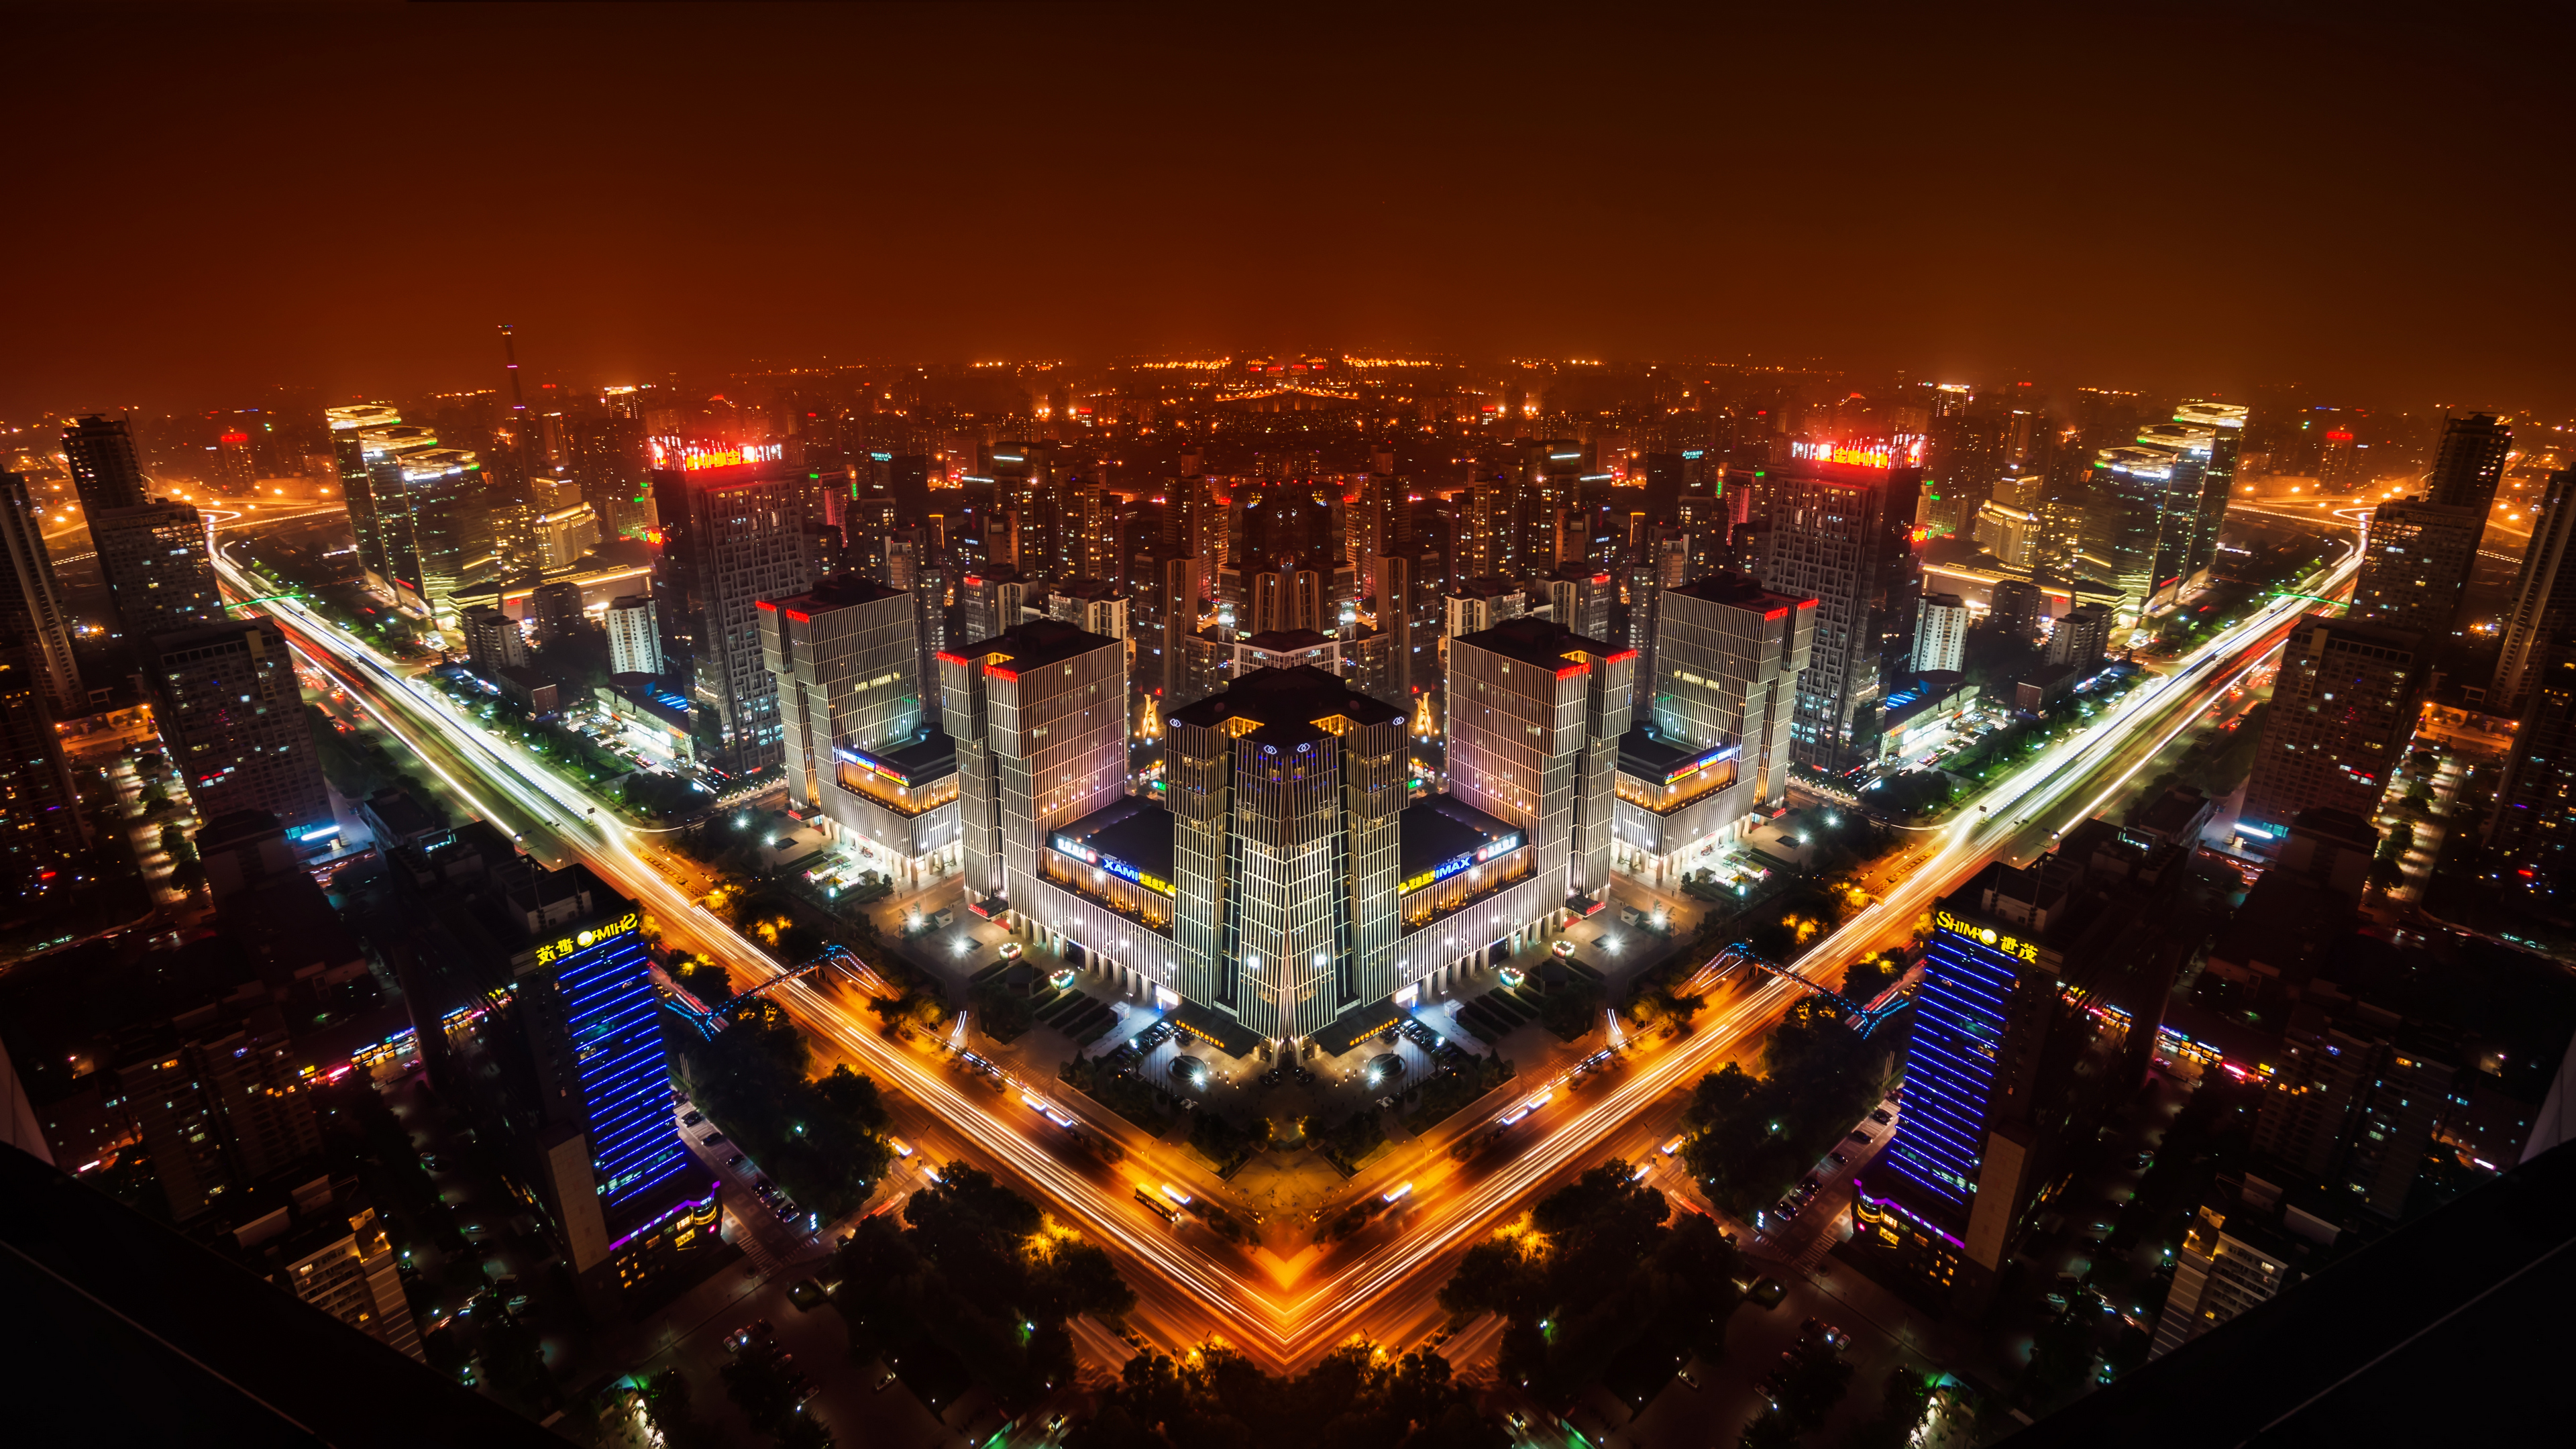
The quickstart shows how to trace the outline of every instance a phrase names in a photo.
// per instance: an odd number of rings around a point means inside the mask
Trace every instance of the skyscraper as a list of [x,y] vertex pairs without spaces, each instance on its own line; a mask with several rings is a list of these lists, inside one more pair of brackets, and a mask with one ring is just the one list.
[[2484,508],[2430,503],[2420,497],[2382,502],[2371,512],[2350,618],[2421,633],[2435,650],[2450,636],[2487,520]]
[[[1776,808],[1786,796],[1798,679],[1811,662],[1818,609],[1816,599],[1768,590],[1741,576],[1720,575],[1661,592],[1651,691],[1638,722],[1691,757],[1697,771],[1684,788],[1692,795],[1721,783],[1704,773],[1712,764],[1701,757],[1733,747],[1728,775],[1749,785],[1726,825],[1748,813]],[[1659,793],[1675,781],[1651,780]]]
[[1535,851],[1534,874],[1545,886],[1560,886],[1566,897],[1597,897],[1608,883],[1618,742],[1631,726],[1635,650],[1573,633],[1548,621],[1525,617],[1450,640],[1447,676],[1447,760],[1450,794],[1524,831]]
[[132,506],[107,508],[89,514],[90,531],[124,636],[139,649],[148,649],[155,635],[212,624],[225,618],[218,583],[211,561],[206,521],[193,504],[161,498]]
[[1352,691],[1344,681],[1314,668],[1256,670],[1219,694],[1171,713],[1165,775],[1172,826],[1174,930],[1183,996],[1220,1005],[1263,1038],[1305,1037],[1327,1026],[1344,1010],[1395,990],[1391,950],[1398,931],[1399,816],[1406,802],[1405,712]]
[[2278,838],[2300,812],[2324,805],[2370,820],[2415,728],[2429,663],[2420,634],[2312,613],[2302,619],[2287,641],[2242,811],[2242,821]]
[[1957,672],[1962,666],[1965,641],[1970,621],[1970,610],[1961,596],[1945,593],[1924,595],[1919,613],[1911,665],[1916,672],[1935,671]]
[[1760,573],[1762,585],[1780,593],[1813,597],[1818,603],[1812,664],[1798,677],[1792,760],[1821,770],[1842,771],[1859,762],[1855,748],[1864,709],[1880,697],[1887,676],[1906,667],[1911,649],[1921,574],[1911,535],[1920,488],[1920,471],[1906,451],[1800,442],[1787,445],[1787,458],[1765,469],[1774,521]]
[[478,1142],[497,1153],[546,1221],[592,1313],[615,1313],[630,1294],[651,1289],[689,1259],[718,1251],[719,1187],[687,1151],[673,1106],[672,1072],[637,908],[578,865],[552,871],[514,850],[506,835],[477,820],[394,849],[388,873],[411,930],[389,946],[434,1081],[474,1118]]
[[61,436],[76,490],[84,510],[93,519],[106,510],[136,507],[147,501],[146,485],[126,420],[86,414]]
[[398,508],[405,506],[397,490],[390,498],[380,498],[365,436],[368,431],[400,425],[400,413],[392,404],[379,402],[326,409],[336,466],[361,568],[381,579],[389,575],[390,565],[381,513],[388,505]]
[[456,628],[461,609],[456,597],[463,591],[469,566],[492,553],[496,543],[492,503],[481,461],[472,450],[432,447],[403,453],[391,461],[400,478],[410,517],[410,556],[393,555],[393,578],[414,596],[412,601],[442,631]]
[[2550,475],[2530,542],[2526,547],[2504,622],[2502,645],[2486,704],[2488,711],[2510,715],[2520,710],[2530,676],[2549,640],[2576,631],[2576,468]]
[[759,602],[765,667],[778,681],[784,761],[791,802],[823,813],[835,835],[906,866],[955,844],[957,780],[953,742],[929,737],[924,709],[913,599],[906,593],[848,574],[823,579],[805,593]]
[[963,644],[939,654],[943,727],[958,743],[960,823],[965,881],[971,902],[999,898],[1010,907],[1027,910],[1038,891],[1038,851],[1047,831],[1097,810],[1124,793],[1127,752],[1126,652],[1119,641],[1051,621],[1032,621],[997,635]]
[[528,662],[526,639],[517,620],[511,618],[499,608],[491,605],[478,605],[465,610],[461,617],[459,630],[471,662],[486,672],[508,667],[524,667]]
[[1544,582],[1554,621],[1571,632],[1589,638],[1608,638],[1611,609],[1618,592],[1610,572],[1586,562],[1560,566]]
[[2447,417],[2434,464],[2425,483],[2427,501],[2447,506],[2473,508],[2482,516],[2495,497],[2512,444],[2512,430],[2490,414]]
[[266,811],[291,839],[317,838],[336,828],[336,818],[304,716],[294,667],[283,633],[274,622],[259,617],[162,634],[141,648],[155,699],[156,719],[171,763],[180,771],[201,820],[211,821],[237,811]]
[[42,537],[42,514],[19,474],[0,472],[0,644],[23,643],[42,682],[54,718],[67,718],[82,712],[86,702],[71,648],[70,622],[57,589],[53,565]]
[[2179,557],[2179,573],[2186,588],[2209,571],[2216,558],[2219,536],[2233,489],[2237,459],[2249,409],[2240,405],[2189,401],[2175,411],[2172,421],[2208,433],[2208,454],[2200,474],[2198,499],[2187,501],[2192,513],[2190,538]]
[[2509,891],[2554,914],[2565,914],[2576,896],[2576,790],[2576,636],[2561,635],[2531,671],[2519,722],[2486,832],[2487,846],[2501,864],[2500,876]]
[[775,681],[762,662],[758,600],[802,592],[814,581],[805,526],[815,509],[814,477],[805,470],[780,464],[773,447],[667,455],[673,465],[654,470],[654,495],[663,535],[655,550],[653,595],[661,629],[665,672],[687,690],[694,706],[710,710],[717,734],[712,763],[729,774],[750,775],[779,765],[784,757]]

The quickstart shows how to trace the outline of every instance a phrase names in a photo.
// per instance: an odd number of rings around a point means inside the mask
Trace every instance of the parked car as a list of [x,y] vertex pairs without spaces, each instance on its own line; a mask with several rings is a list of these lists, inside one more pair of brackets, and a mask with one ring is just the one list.
[[1886,1109],[1882,1108],[1872,1111],[1869,1115],[1869,1120],[1880,1125],[1888,1125],[1892,1120],[1892,1116]]
[[1774,1278],[1766,1277],[1759,1279],[1748,1295],[1748,1299],[1767,1311],[1776,1307],[1785,1298],[1786,1286]]
[[703,1112],[692,1109],[683,1115],[681,1119],[684,1125],[691,1126],[701,1125],[706,1120]]

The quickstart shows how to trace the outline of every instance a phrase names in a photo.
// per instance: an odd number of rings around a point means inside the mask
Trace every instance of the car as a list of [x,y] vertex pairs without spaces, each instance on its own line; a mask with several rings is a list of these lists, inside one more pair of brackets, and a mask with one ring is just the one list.
[[706,1119],[703,1113],[693,1109],[686,1113],[681,1119],[683,1125],[690,1126],[702,1125]]
[[888,1147],[900,1159],[910,1159],[916,1151],[900,1139],[890,1137],[886,1139]]
[[1803,1320],[1801,1327],[1801,1341],[1820,1341],[1830,1348],[1838,1351],[1848,1347],[1852,1341],[1850,1335],[1836,1326],[1815,1318]]
[[1886,1125],[1892,1122],[1892,1116],[1884,1107],[1870,1112],[1869,1121],[1882,1125]]
[[721,1146],[728,1145],[729,1139],[721,1132],[708,1134],[702,1141],[706,1146]]
[[1802,1193],[1812,1195],[1821,1189],[1821,1181],[1818,1175],[1811,1172],[1800,1181],[1799,1188]]
[[1874,1140],[1870,1134],[1865,1131],[1855,1130],[1848,1134],[1846,1140],[1852,1143],[1866,1145]]
[[753,1342],[766,1340],[771,1335],[772,1325],[764,1317],[744,1325],[725,1337],[723,1344],[728,1351],[737,1352]]
[[1528,1418],[1522,1413],[1516,1410],[1507,1414],[1506,1419],[1507,1423],[1514,1434],[1525,1434],[1528,1429]]
[[1785,1298],[1786,1287],[1776,1279],[1767,1276],[1757,1281],[1748,1295],[1748,1300],[1756,1303],[1766,1311],[1775,1308]]
[[731,1169],[742,1169],[748,1164],[747,1156],[741,1153],[734,1153],[726,1161],[725,1166]]
[[798,1214],[798,1210],[792,1202],[782,1201],[774,1206],[775,1215],[783,1222],[792,1221]]
[[1067,1422],[1067,1416],[1061,1412],[1050,1417],[1045,1426],[1044,1431],[1045,1435],[1051,1438],[1063,1432]]
[[1850,1160],[1846,1154],[1840,1151],[1835,1151],[1829,1155],[1827,1160],[1834,1166],[1838,1168],[1847,1165]]
[[813,1277],[798,1279],[789,1287],[788,1294],[792,1305],[803,1311],[809,1311],[827,1301],[828,1296],[823,1286]]
[[1686,1369],[1677,1371],[1677,1377],[1694,1391],[1700,1390],[1702,1386],[1698,1377]]
[[874,1385],[873,1391],[880,1392],[896,1382],[898,1376],[895,1371],[889,1369]]

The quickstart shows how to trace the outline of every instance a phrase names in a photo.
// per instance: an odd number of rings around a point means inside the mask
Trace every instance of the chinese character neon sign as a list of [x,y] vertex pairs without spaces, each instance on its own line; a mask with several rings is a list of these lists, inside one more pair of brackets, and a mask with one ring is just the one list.
[[1919,439],[1902,448],[1883,446],[1858,447],[1840,444],[1798,441],[1791,443],[1791,454],[1795,459],[1885,470],[1901,464],[1919,463],[1922,447]]
[[752,444],[724,448],[656,439],[651,444],[655,466],[676,467],[684,471],[697,471],[779,461],[783,456],[783,444]]

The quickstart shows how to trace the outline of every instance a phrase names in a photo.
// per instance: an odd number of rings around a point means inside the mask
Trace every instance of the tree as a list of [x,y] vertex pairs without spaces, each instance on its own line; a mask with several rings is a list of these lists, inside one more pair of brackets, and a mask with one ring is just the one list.
[[777,1433],[775,1441],[777,1449],[831,1449],[836,1441],[828,1429],[817,1420],[800,1412],[789,1419]]
[[1843,1441],[1843,1449],[1907,1449],[1929,1411],[1932,1381],[1916,1371],[1901,1366],[1891,1371],[1884,1386],[1880,1415],[1853,1428]]
[[1777,1410],[1768,1410],[1747,1421],[1738,1440],[1742,1449],[1785,1449],[1798,1443],[1800,1431],[1795,1421],[1787,1414]]
[[1785,1366],[1778,1408],[1803,1430],[1817,1429],[1846,1394],[1854,1366],[1840,1361],[1832,1347],[1820,1339],[1800,1343]]
[[719,1370],[731,1397],[754,1427],[765,1433],[779,1433],[796,1407],[794,1387],[786,1357],[772,1341],[760,1340],[745,1345],[733,1360]]

